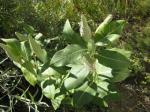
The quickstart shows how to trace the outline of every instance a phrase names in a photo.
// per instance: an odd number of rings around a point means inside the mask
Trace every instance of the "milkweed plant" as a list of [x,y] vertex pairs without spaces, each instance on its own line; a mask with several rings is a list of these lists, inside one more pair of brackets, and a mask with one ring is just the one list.
[[131,53],[123,49],[113,47],[113,43],[118,40],[126,22],[123,20],[112,20],[112,15],[108,15],[104,21],[99,25],[95,32],[92,32],[84,15],[81,15],[80,30],[79,34],[74,31],[71,27],[69,20],[66,21],[61,38],[64,38],[66,42],[69,42],[65,48],[54,53],[52,57],[49,56],[48,53],[31,34],[26,35],[16,32],[17,40],[16,38],[6,39],[1,39],[3,42],[0,43],[0,47],[2,47],[6,52],[8,56],[18,68],[20,68],[25,78],[32,86],[38,85],[42,88],[42,93],[49,99],[51,100],[52,105],[55,110],[63,103],[77,107],[81,107],[92,102],[99,105],[102,104],[106,105],[107,104],[105,99],[109,96],[114,94],[117,92],[110,88],[114,83],[122,81],[128,77],[129,73],[128,67],[130,63],[129,58]]

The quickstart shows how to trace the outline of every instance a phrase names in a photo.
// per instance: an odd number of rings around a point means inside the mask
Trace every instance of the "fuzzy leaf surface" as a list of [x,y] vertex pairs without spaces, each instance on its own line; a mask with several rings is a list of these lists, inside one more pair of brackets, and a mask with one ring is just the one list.
[[65,48],[55,53],[51,60],[50,64],[51,64],[57,67],[66,66],[67,64],[71,64],[76,62],[82,55],[85,51],[86,50],[82,48],[78,45],[72,44],[73,45],[69,45]]

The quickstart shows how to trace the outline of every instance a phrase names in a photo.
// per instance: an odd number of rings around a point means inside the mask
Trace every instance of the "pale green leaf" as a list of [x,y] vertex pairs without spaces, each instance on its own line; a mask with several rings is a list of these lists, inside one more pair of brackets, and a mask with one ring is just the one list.
[[20,42],[18,40],[11,38],[13,39],[2,39],[6,44],[7,45],[2,44],[4,45],[1,44],[5,50],[7,54],[12,60],[17,62],[21,64],[23,60],[25,61],[26,60],[30,61],[29,60],[31,53],[31,51],[28,43],[26,42],[28,41],[24,41]]
[[8,56],[8,57],[14,61],[19,62],[17,63],[22,63],[22,54],[20,46],[20,43],[15,39],[2,39],[6,44],[7,45],[0,43],[0,47],[2,47],[5,51]]
[[99,77],[98,75],[95,81],[94,81],[97,87],[97,93],[99,98],[103,98],[108,95],[109,95],[109,90],[108,85],[109,87],[109,82],[108,82],[104,79],[107,79],[103,77],[99,75]]
[[70,73],[71,73],[75,76],[73,77],[71,76],[64,81],[64,85],[67,90],[73,89],[77,87],[82,84],[85,79],[88,75],[90,71],[90,67],[89,69],[88,65],[84,64],[85,65],[72,65],[72,67],[70,71]]
[[99,38],[103,37],[104,33],[105,35],[105,31],[109,24],[112,20],[112,15],[108,15],[106,19],[99,25],[95,32],[96,35],[99,36],[101,37]]
[[54,97],[56,98],[51,100],[52,104],[52,105],[55,110],[59,108],[63,99],[65,98],[65,95],[60,95],[56,97]]
[[108,50],[113,51],[115,51],[123,55],[128,58],[130,58],[131,54],[131,51],[128,51],[124,49],[116,48],[112,48]]
[[6,45],[0,43],[0,47],[2,47],[5,51],[9,58],[14,61],[21,63],[21,59],[19,55],[16,54],[18,53],[13,52],[13,50],[10,46]]
[[91,30],[87,22],[87,20],[85,16],[83,15],[81,16],[80,29],[80,33],[81,37],[85,40],[84,41],[88,42],[91,38],[92,36]]
[[101,81],[103,80],[99,81],[97,84],[97,87],[98,97],[103,98],[108,95],[109,89],[108,90],[109,83],[105,81]]
[[80,107],[86,105],[84,104],[88,104],[91,100],[92,102],[92,100],[96,94],[96,86],[92,84],[88,84],[87,80],[82,86],[76,89],[74,94],[73,97],[73,102],[74,106]]
[[19,52],[21,56],[21,47],[19,46],[21,46],[19,41],[17,39],[13,38],[9,39],[0,39],[6,43],[6,45],[7,45],[11,47],[12,47],[12,48],[15,52],[19,54]]
[[51,67],[49,67],[41,73],[42,77],[46,78],[49,77],[56,76],[60,75],[60,73],[56,71],[56,70]]
[[17,37],[20,41],[24,41],[28,40],[27,36],[24,35],[18,32],[15,32],[15,33]]
[[26,80],[33,86],[37,83],[37,77],[36,79],[35,74],[32,73],[25,68],[21,68],[21,69]]
[[96,42],[103,41],[107,41],[107,40],[111,42],[112,42],[117,39],[119,38],[119,36],[121,33],[123,29],[126,22],[124,20],[120,20],[112,21],[111,23],[111,16],[108,16],[108,20],[107,18],[105,22],[105,19],[104,21],[97,29],[95,33],[95,38],[94,38]]
[[44,88],[43,89],[43,93],[46,97],[50,99],[54,99],[56,93],[55,86],[53,83],[52,85],[48,85]]
[[112,73],[114,74],[114,76],[112,80],[112,81],[117,82],[119,82],[125,80],[128,76],[129,78],[130,73],[128,68],[126,66],[126,68],[118,70],[114,70]]
[[31,51],[28,41],[22,41],[24,42],[20,42],[21,46],[22,55],[23,59],[30,61],[31,57]]
[[118,20],[111,22],[111,24],[109,26],[109,27],[108,31],[112,34],[119,34],[123,31],[124,25],[125,27],[126,21],[124,20]]
[[64,27],[63,32],[63,36],[66,40],[72,44],[77,44],[83,46],[84,46],[85,43],[84,42],[80,36],[74,32],[72,28],[71,27],[69,20],[67,20]]
[[[112,73],[114,77],[115,80],[113,81],[118,82],[124,80],[129,75],[128,68],[130,64],[130,63],[127,57],[124,55],[116,51],[106,50],[101,50],[101,52],[100,52],[98,57],[97,57],[99,61],[99,63],[103,64],[105,66],[112,68]],[[120,78],[115,78],[118,77]]]
[[34,86],[37,82],[36,74],[33,68],[35,68],[33,66],[30,62],[26,61],[26,62],[21,65],[20,64],[20,69],[21,69],[26,80],[33,86]]
[[85,64],[81,65],[72,65],[72,69],[71,67],[70,73],[72,73],[75,77],[79,78],[84,77],[88,76],[86,75],[89,74],[90,70],[89,66]]
[[96,73],[102,75],[106,77],[110,77],[108,78],[113,77],[112,74],[112,69],[99,63],[98,60],[96,60],[95,65]]
[[83,83],[84,79],[85,78],[76,78],[69,76],[71,77],[67,78],[64,82],[64,85],[67,90],[70,90],[75,88],[79,86]]
[[39,59],[44,63],[47,61],[47,53],[44,48],[43,50],[40,45],[30,36],[29,37],[29,42],[32,49],[32,50]]
[[77,45],[68,45],[67,47],[62,50],[59,51],[55,53],[51,60],[50,64],[57,66],[57,67],[64,66],[68,64],[70,64],[76,62],[82,55],[85,51],[86,50]]
[[104,38],[99,39],[98,43],[97,41],[96,44],[98,46],[105,46],[112,43],[120,38],[120,35],[118,34],[109,34]]

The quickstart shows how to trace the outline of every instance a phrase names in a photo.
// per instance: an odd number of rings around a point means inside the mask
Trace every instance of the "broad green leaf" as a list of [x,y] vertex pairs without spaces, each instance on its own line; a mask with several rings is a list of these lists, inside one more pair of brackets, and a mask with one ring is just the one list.
[[[18,40],[14,38],[10,38],[12,39],[0,39],[6,43],[6,45],[7,45],[11,47],[12,47],[12,50],[13,48],[15,52],[19,54],[20,53],[22,52],[21,51],[20,44]],[[20,55],[21,55],[22,54],[20,54]]]
[[54,99],[56,92],[55,85],[53,83],[52,85],[48,85],[44,88],[43,89],[43,93],[46,97],[50,99]]
[[69,76],[71,77],[67,78],[64,82],[64,85],[67,90],[70,90],[75,88],[79,86],[83,83],[84,79],[85,78],[77,78]]
[[12,60],[21,63],[19,64],[23,63],[21,61],[25,60],[29,60],[31,53],[31,51],[28,43],[27,42],[29,41],[25,41],[19,42],[18,40],[14,39],[2,39],[5,43],[6,41],[6,45],[2,45],[4,49],[5,46],[5,49],[9,57],[13,59]]
[[35,68],[33,66],[30,62],[26,61],[26,62],[21,65],[20,64],[20,69],[21,69],[26,80],[33,86],[34,86],[37,82],[36,74],[33,68]]
[[96,94],[96,86],[93,84],[88,84],[88,82],[85,82],[82,86],[76,89],[74,94],[73,97],[73,102],[74,106],[80,107],[86,105],[84,104],[88,104],[91,100],[92,102],[92,100]]
[[51,100],[52,105],[55,110],[59,108],[63,99],[65,98],[65,95],[60,95],[56,97],[54,97],[56,98]]
[[20,41],[24,41],[28,40],[27,36],[24,35],[18,32],[15,32],[15,33],[17,37]]
[[102,75],[106,77],[110,77],[108,78],[113,77],[112,74],[112,69],[99,63],[98,60],[96,60],[95,65],[96,73]]
[[84,46],[85,43],[84,42],[80,36],[74,32],[72,28],[71,27],[69,20],[67,20],[64,27],[63,32],[63,36],[66,40],[72,44],[77,44],[81,46]]
[[20,55],[17,55],[19,54],[14,52],[14,51],[15,50],[10,47],[11,46],[5,45],[0,43],[0,47],[2,47],[5,51],[9,58],[13,61],[15,61],[21,63],[22,62],[21,59]]
[[19,43],[17,39],[13,38],[9,39],[6,39],[2,38],[1,40],[7,44],[10,45],[14,45]]
[[32,50],[39,59],[44,63],[47,61],[47,52],[43,49],[41,47],[30,35],[29,38],[29,42],[32,49]]
[[68,45],[67,47],[62,50],[59,51],[55,53],[51,60],[50,64],[51,64],[58,67],[67,65],[68,64],[74,63],[75,62],[80,58],[85,51],[86,50],[77,45]]
[[113,51],[115,51],[123,55],[127,58],[130,58],[131,54],[131,52],[124,49],[116,48],[112,48],[108,50]]
[[31,57],[31,51],[28,41],[27,41],[20,42],[21,45],[22,57],[26,60],[30,61]]
[[[114,81],[117,82],[124,80],[127,76],[128,78],[129,73],[127,71],[130,63],[127,57],[116,51],[106,50],[101,50],[101,53],[100,51],[99,56],[97,56],[99,63],[103,64],[105,66],[112,68],[113,72],[112,70],[112,74],[114,75]],[[120,78],[115,78],[118,77]]]
[[108,95],[109,89],[108,90],[109,83],[105,81],[99,79],[102,77],[99,77],[97,84],[96,82],[97,86],[98,97],[103,98]]
[[49,76],[54,75],[59,73],[51,67],[48,67],[46,70],[41,73],[41,74],[45,76]]
[[112,34],[118,34],[122,33],[124,27],[126,23],[126,21],[124,20],[117,20],[115,21],[114,21],[110,23],[108,31]]
[[88,24],[85,16],[83,15],[81,16],[80,29],[80,34],[82,38],[83,38],[85,42],[87,42],[91,39],[92,35],[91,30]]
[[77,87],[82,84],[85,79],[88,75],[90,71],[90,67],[89,69],[88,65],[73,65],[70,71],[70,73],[71,73],[76,77],[73,77],[71,76],[64,81],[64,85],[67,90],[73,89]]
[[87,75],[88,73],[89,75],[90,70],[89,66],[85,64],[81,64],[83,65],[72,65],[72,67],[70,71],[70,73],[72,73],[75,77],[79,78],[84,77],[84,79]]
[[19,63],[22,63],[22,55],[21,51],[20,44],[16,39],[2,39],[6,44],[7,45],[0,43],[0,47],[2,47],[6,52],[6,53],[10,59],[11,58],[14,62],[15,61]]
[[106,49],[108,50],[102,50],[99,52],[99,56],[97,57],[99,61],[99,63],[100,63],[113,69],[122,69],[124,67],[128,67],[129,63],[129,61],[126,57],[126,56],[116,51],[112,51],[111,49]]
[[21,68],[21,69],[26,80],[33,86],[37,83],[37,77],[36,79],[35,74],[32,73],[25,68]]
[[104,22],[100,25],[100,29],[99,26],[95,33],[95,38],[94,38],[96,42],[102,41],[106,41],[104,40],[106,39],[111,42],[112,42],[120,37],[119,36],[119,35],[122,31],[126,22],[123,20],[118,20],[114,21],[110,22],[112,21],[105,22],[105,19]]
[[25,68],[29,71],[33,73],[35,75],[36,75],[35,68],[34,70],[34,65],[29,61],[25,61],[21,66]]
[[130,74],[128,73],[130,73],[128,68],[126,66],[126,68],[118,70],[114,70],[112,73],[114,74],[114,76],[112,80],[112,81],[117,82],[123,81],[124,80],[128,77],[129,77]]
[[108,15],[106,19],[99,25],[95,32],[96,37],[101,38],[103,38],[105,34],[107,28],[109,24],[112,20],[112,15]]
[[95,45],[93,40],[92,39],[92,33],[90,28],[88,24],[85,16],[83,15],[81,16],[80,29],[80,34],[84,41],[87,42],[87,46],[89,51],[94,51],[95,49]]
[[41,86],[43,94],[48,98],[52,101],[51,102],[53,101],[55,103],[57,104],[56,105],[53,105],[56,107],[53,108],[56,108],[58,102],[55,102],[60,99],[54,100],[57,98],[55,98],[57,93],[60,93],[60,89],[58,87],[56,90],[56,84],[55,86],[56,82],[56,81],[52,79],[48,78],[46,79],[41,80],[40,86]]
[[40,78],[44,78],[40,80],[42,80],[49,77],[53,77],[58,78],[60,75],[60,73],[53,68],[52,67],[48,67],[47,69],[42,72]]

